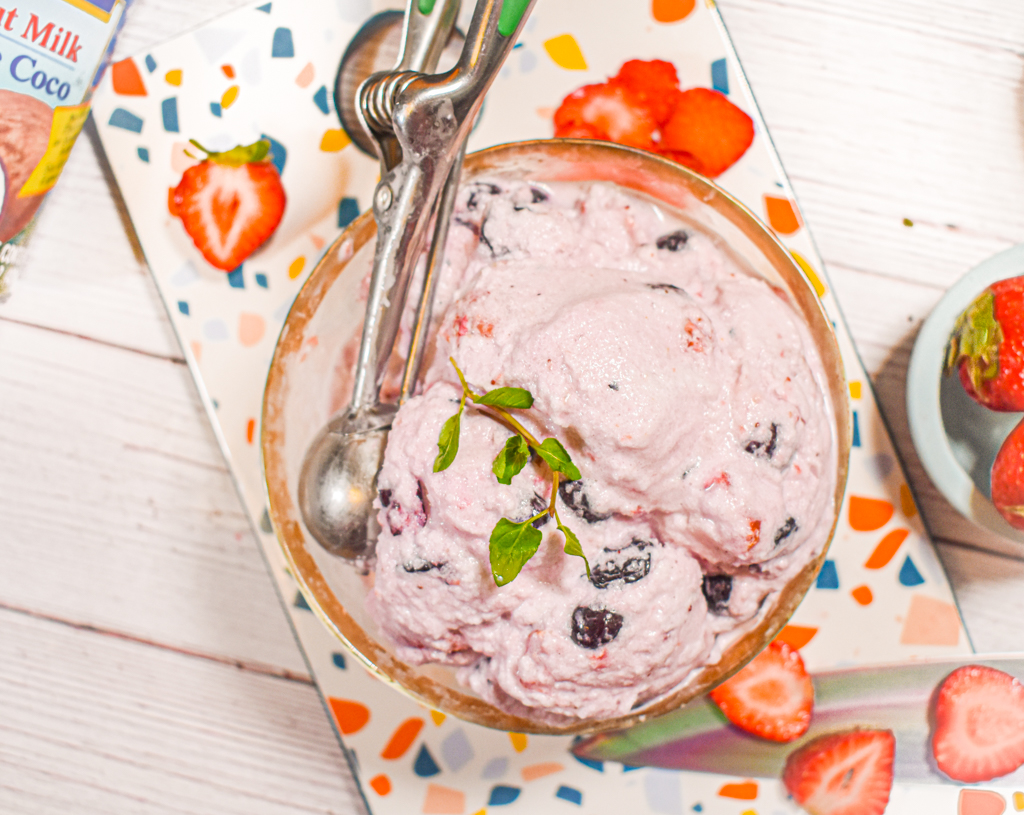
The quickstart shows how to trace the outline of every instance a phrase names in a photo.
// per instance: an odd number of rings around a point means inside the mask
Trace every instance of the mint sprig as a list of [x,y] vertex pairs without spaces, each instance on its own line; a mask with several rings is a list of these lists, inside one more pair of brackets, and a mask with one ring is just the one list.
[[590,568],[577,536],[560,521],[555,505],[560,477],[579,481],[581,474],[562,444],[551,436],[539,442],[508,410],[513,409],[530,409],[535,401],[530,391],[521,388],[503,387],[481,393],[473,392],[454,359],[449,358],[461,382],[463,391],[458,411],[443,423],[438,442],[439,452],[432,467],[434,472],[444,471],[453,463],[458,451],[462,416],[467,400],[514,431],[492,463],[492,471],[500,484],[508,485],[525,466],[534,453],[547,464],[552,474],[551,498],[548,507],[525,522],[501,518],[492,530],[489,541],[489,556],[494,583],[500,587],[513,581],[539,548],[543,535],[533,524],[547,514],[554,518],[558,529],[565,538],[564,553],[582,558],[589,578]]

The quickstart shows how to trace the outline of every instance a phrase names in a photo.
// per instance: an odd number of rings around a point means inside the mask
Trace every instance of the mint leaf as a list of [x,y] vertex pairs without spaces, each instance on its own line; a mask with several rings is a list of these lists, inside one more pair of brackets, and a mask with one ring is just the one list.
[[515,579],[523,567],[536,552],[542,539],[542,533],[531,525],[532,518],[519,523],[503,518],[497,522],[490,536],[489,555],[493,578],[497,586],[503,586]]
[[502,387],[487,392],[481,396],[471,396],[475,404],[488,405],[506,408],[512,408],[527,409],[532,407],[534,400],[532,395],[528,390],[512,387]]
[[529,449],[525,441],[520,435],[516,434],[509,438],[502,450],[495,459],[492,465],[492,469],[499,483],[507,485],[511,484],[511,479],[521,471],[528,461],[530,456]]
[[445,470],[453,463],[459,448],[459,442],[461,417],[465,404],[463,400],[457,413],[446,420],[440,432],[438,443],[439,453],[435,460],[433,467],[433,472],[439,472]]
[[581,473],[571,460],[570,456],[560,442],[553,438],[546,438],[536,450],[537,454],[548,464],[552,471],[564,473],[570,480],[581,480]]
[[563,549],[566,554],[581,557],[584,561],[588,578],[592,577],[588,561],[584,553],[577,537],[571,530],[563,526],[559,519],[557,523],[557,528],[565,537],[566,541]]

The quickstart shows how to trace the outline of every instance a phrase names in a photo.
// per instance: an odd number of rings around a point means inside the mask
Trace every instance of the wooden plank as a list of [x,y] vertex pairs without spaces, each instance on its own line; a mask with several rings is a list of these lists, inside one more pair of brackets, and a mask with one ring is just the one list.
[[0,812],[42,815],[133,813],[305,813],[360,813],[364,811],[342,753],[314,688],[307,683],[282,680],[0,609]]
[[307,674],[187,370],[181,364],[40,329],[0,322],[0,462],[0,492],[4,508],[4,534],[0,536],[0,603],[164,643],[173,647],[264,665],[267,669]]

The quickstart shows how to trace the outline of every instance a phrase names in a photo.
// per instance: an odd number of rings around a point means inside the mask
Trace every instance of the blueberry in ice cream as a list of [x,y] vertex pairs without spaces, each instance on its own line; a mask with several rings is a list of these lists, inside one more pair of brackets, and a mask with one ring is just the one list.
[[[402,406],[393,425],[378,481],[380,526],[369,609],[403,661],[457,666],[461,682],[507,711],[551,722],[618,716],[680,684],[758,622],[772,599],[824,548],[833,523],[837,444],[824,371],[810,333],[784,292],[751,273],[718,240],[678,214],[608,184],[536,184],[498,178],[463,188],[454,214],[435,309],[434,335],[419,393]],[[459,409],[468,389],[476,394],[521,388],[533,397],[530,408],[508,410],[532,439],[556,439],[578,469],[578,478],[557,472],[531,444],[508,484],[498,482],[495,459],[515,443],[513,427],[470,399],[460,411],[458,454],[436,471],[441,430]],[[502,523],[542,537],[513,579],[498,586],[491,540]],[[576,538],[586,559],[565,556],[565,527]]]

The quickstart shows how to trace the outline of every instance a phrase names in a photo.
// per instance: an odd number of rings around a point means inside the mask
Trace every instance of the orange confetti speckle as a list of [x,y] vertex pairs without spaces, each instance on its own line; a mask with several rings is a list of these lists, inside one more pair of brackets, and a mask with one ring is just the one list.
[[247,423],[246,431],[246,435],[247,443],[252,444],[254,439],[255,428],[256,424],[255,419],[250,418]]
[[961,624],[957,609],[952,604],[921,594],[915,594],[912,598],[901,633],[900,642],[905,645],[944,645],[953,646],[958,644]]
[[752,780],[736,783],[728,783],[724,785],[719,789],[718,794],[721,797],[742,800],[752,800],[756,799],[758,792],[758,786],[756,782]]
[[543,43],[545,50],[554,62],[561,67],[568,70],[586,70],[588,66],[584,56],[575,38],[570,34],[564,34],[547,40]]
[[320,236],[312,232],[309,236],[310,240],[317,251],[321,250],[325,244],[325,240]]
[[967,789],[961,789],[959,793],[957,815],[1002,815],[1006,807],[1006,800],[998,793],[991,790]]
[[440,726],[444,722],[446,718],[446,714],[435,710],[431,710],[430,715],[432,720],[436,726]]
[[873,594],[870,588],[864,584],[855,588],[850,592],[856,602],[863,606],[869,605],[873,600]]
[[228,109],[237,99],[239,92],[239,86],[235,85],[229,87],[222,96],[220,104],[222,109]]
[[364,705],[355,701],[333,697],[328,697],[328,703],[339,729],[344,736],[356,733],[366,725],[370,718],[370,710]]
[[894,513],[894,507],[889,501],[850,495],[849,503],[849,521],[851,528],[857,531],[875,531],[885,525],[892,517]]
[[903,483],[900,487],[900,501],[903,514],[908,518],[914,517],[918,510],[911,491],[907,484]]
[[301,273],[304,267],[306,258],[304,256],[300,256],[293,261],[289,266],[288,273],[290,279],[296,279]]
[[657,22],[666,23],[672,23],[683,19],[693,11],[696,5],[695,0],[652,0],[651,9],[651,13],[653,17]]
[[818,632],[818,628],[805,626],[794,625],[790,624],[785,626],[776,637],[777,641],[783,642],[795,650],[799,650],[810,642]]
[[165,81],[169,84],[176,87],[181,85],[183,76],[183,71],[180,69],[169,70],[165,75]]
[[147,92],[141,75],[132,58],[128,58],[111,65],[112,87],[116,94],[128,96],[146,96]]
[[326,152],[338,152],[351,143],[350,139],[343,129],[327,129],[321,139],[320,150]]
[[309,61],[303,68],[297,76],[295,80],[296,85],[301,88],[306,88],[311,84],[315,76],[315,69],[313,64]]
[[509,735],[512,745],[516,752],[523,752],[526,748],[528,744],[528,739],[527,735],[520,733],[510,732]]
[[190,344],[191,351],[197,363],[200,362],[202,354],[202,344],[197,341],[192,341]]
[[556,762],[546,762],[532,765],[522,768],[521,773],[524,780],[528,782],[549,775],[559,772],[565,769],[563,764]]
[[232,65],[228,64],[221,65],[221,70],[227,79],[234,79],[236,74]]
[[412,745],[425,723],[423,719],[417,717],[413,717],[404,721],[395,731],[381,753],[381,757],[390,760],[400,758]]
[[796,251],[791,250],[791,254],[806,276],[811,283],[819,298],[824,296],[826,292],[826,287],[808,261]]
[[252,347],[259,343],[265,334],[266,325],[263,317],[257,314],[242,312],[239,317],[238,335],[240,344],[246,347]]
[[465,808],[465,794],[460,791],[434,784],[428,784],[422,811],[426,815],[461,815]]
[[392,788],[391,782],[387,775],[383,774],[379,774],[371,779],[369,782],[370,787],[379,795],[383,797],[387,795],[391,792]]
[[892,559],[911,531],[907,529],[896,529],[886,535],[876,547],[864,565],[868,569],[880,569],[887,565]]
[[787,236],[794,233],[802,226],[799,215],[792,201],[787,198],[775,196],[763,195],[767,218],[774,231]]
[[1013,803],[1015,811],[1019,812],[1024,811],[1024,792],[1013,792]]
[[860,399],[862,394],[862,383],[859,381],[851,381],[849,384],[849,390],[851,398],[856,399]]

